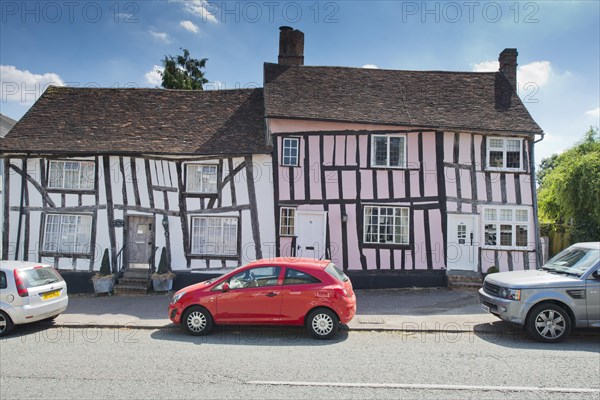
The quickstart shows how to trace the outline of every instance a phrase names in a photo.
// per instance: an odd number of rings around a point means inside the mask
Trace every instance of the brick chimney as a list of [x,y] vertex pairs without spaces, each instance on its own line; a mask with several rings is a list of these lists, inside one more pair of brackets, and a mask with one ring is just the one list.
[[517,49],[513,48],[506,48],[500,53],[498,61],[499,61],[499,71],[503,73],[508,79],[511,84],[513,90],[516,91],[517,89],[517,58],[518,54]]
[[296,29],[296,30],[288,26],[281,26],[280,28],[279,52],[278,63],[282,65],[304,65],[304,33]]

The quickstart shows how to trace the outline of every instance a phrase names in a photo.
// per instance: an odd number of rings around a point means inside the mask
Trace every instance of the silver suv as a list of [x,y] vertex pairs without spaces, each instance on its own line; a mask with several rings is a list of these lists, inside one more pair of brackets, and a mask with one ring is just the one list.
[[559,253],[538,270],[518,271],[491,274],[487,276],[479,293],[480,302],[483,309],[506,321],[525,327],[528,333],[537,340],[547,342],[559,342],[566,338],[573,327],[600,327],[600,242],[577,243]]

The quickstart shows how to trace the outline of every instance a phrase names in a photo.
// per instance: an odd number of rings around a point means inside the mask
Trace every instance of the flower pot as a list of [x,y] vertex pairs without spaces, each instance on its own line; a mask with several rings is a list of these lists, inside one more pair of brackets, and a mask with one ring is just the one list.
[[114,288],[114,280],[111,276],[110,278],[104,278],[106,279],[101,278],[99,279],[97,278],[93,279],[94,290],[96,294],[109,293],[113,292]]
[[173,279],[152,279],[153,287],[155,292],[162,292],[166,291],[168,292],[172,291]]

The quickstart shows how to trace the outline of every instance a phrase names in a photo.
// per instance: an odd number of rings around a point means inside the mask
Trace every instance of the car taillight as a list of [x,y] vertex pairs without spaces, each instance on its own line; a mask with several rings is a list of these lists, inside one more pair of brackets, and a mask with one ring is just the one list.
[[18,294],[21,297],[28,297],[28,289],[26,288],[24,283],[18,271],[19,270],[14,270],[14,275],[15,283],[17,288]]

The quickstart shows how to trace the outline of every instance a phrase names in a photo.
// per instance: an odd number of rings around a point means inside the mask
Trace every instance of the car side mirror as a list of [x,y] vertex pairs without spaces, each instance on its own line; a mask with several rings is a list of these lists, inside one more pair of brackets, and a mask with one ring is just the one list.
[[598,269],[592,273],[592,277],[595,279],[600,280],[600,269]]
[[229,283],[227,282],[225,282],[222,287],[221,291],[224,292],[228,292],[230,289]]

